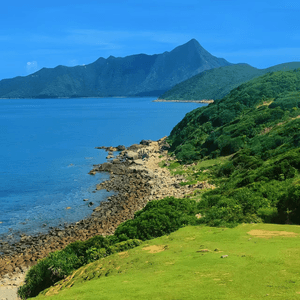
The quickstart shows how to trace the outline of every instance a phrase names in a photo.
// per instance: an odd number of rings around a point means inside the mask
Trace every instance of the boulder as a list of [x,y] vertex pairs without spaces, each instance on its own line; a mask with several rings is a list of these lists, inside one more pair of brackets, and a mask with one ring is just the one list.
[[120,145],[116,147],[117,151],[121,151],[126,150],[126,147],[124,145]]
[[151,142],[152,144],[152,140],[143,140],[139,143],[142,145],[150,145]]
[[131,151],[135,151],[140,149],[144,147],[144,145],[138,144],[134,144],[129,147],[127,149]]
[[131,151],[127,151],[126,156],[127,158],[131,160],[135,160],[138,159],[139,156],[138,153]]
[[114,164],[121,164],[121,161],[119,159],[115,159],[111,162]]
[[139,165],[144,165],[144,161],[141,159],[137,159],[132,161],[134,162],[132,163]]
[[104,163],[99,166],[98,171],[106,172],[110,172],[117,175],[125,175],[127,170],[126,166],[122,164],[108,163]]

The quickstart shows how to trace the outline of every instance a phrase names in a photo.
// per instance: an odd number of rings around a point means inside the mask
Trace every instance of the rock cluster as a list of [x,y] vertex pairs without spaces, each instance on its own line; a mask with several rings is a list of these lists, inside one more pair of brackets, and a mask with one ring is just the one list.
[[23,272],[29,267],[35,264],[37,260],[45,257],[51,252],[64,248],[68,244],[77,240],[84,241],[95,235],[109,235],[113,234],[118,225],[123,222],[134,217],[135,212],[142,209],[151,200],[163,198],[167,196],[183,197],[192,192],[197,188],[209,187],[208,183],[204,182],[193,186],[181,186],[182,176],[172,177],[169,171],[165,168],[160,168],[158,165],[160,161],[165,160],[166,161],[172,159],[167,156],[168,145],[165,137],[157,141],[147,141],[143,140],[140,144],[135,144],[124,150],[124,146],[112,147],[98,147],[113,153],[116,151],[120,151],[118,155],[108,162],[95,166],[90,172],[91,176],[97,172],[110,172],[110,179],[97,185],[95,190],[105,189],[109,191],[115,191],[116,194],[108,198],[106,202],[101,202],[100,206],[96,207],[90,217],[73,224],[66,225],[64,229],[54,228],[46,234],[41,234],[38,236],[22,236],[19,242],[11,245],[6,242],[0,242],[0,250],[3,254],[0,257],[0,278],[9,273],[17,272]]

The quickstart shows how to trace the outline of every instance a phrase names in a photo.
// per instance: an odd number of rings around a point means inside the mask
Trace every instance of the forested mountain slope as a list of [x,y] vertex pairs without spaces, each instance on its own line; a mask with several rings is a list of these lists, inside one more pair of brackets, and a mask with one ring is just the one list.
[[258,69],[247,64],[236,64],[217,68],[205,71],[191,78],[176,85],[171,89],[159,97],[159,99],[172,100],[188,100],[217,99],[221,99],[233,89],[245,82],[266,73],[282,70],[284,71],[288,70],[292,70],[300,67],[300,62],[292,62],[277,65],[264,69]]

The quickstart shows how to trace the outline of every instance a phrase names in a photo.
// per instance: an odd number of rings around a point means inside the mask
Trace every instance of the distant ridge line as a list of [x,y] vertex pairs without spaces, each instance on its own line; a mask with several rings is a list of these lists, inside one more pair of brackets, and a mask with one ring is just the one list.
[[54,68],[43,68],[35,73],[24,77],[19,76],[11,79],[4,79],[0,81],[0,98],[33,98],[37,99],[42,98],[72,98],[95,97],[117,97],[121,96],[130,97],[157,97],[173,87],[177,84],[191,77],[204,71],[223,66],[233,65],[223,58],[217,58],[204,49],[194,38],[188,42],[175,48],[171,52],[165,51],[164,53],[151,55],[143,54],[136,54],[124,57],[115,57],[111,56],[106,59],[101,57],[93,63],[74,67],[58,66]]

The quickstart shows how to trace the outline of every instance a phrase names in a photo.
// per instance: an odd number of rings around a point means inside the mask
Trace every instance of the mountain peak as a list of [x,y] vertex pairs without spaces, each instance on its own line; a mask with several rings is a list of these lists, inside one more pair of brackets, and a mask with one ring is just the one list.
[[189,44],[193,44],[200,45],[198,41],[196,39],[192,38],[191,40],[186,43]]
[[21,79],[11,79],[0,82],[0,97],[5,98],[46,98],[69,97],[103,97],[112,96],[153,95],[158,96],[178,83],[183,81],[203,71],[231,64],[224,59],[220,59],[213,56],[200,45],[197,40],[193,38],[185,44],[177,47],[171,51],[155,55],[137,54],[124,57],[118,57],[110,56],[106,59],[100,58],[94,62],[88,65],[88,68],[81,68],[59,67],[51,69],[44,69],[37,72],[38,76],[34,77],[28,76]]

